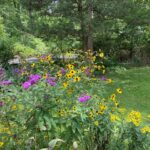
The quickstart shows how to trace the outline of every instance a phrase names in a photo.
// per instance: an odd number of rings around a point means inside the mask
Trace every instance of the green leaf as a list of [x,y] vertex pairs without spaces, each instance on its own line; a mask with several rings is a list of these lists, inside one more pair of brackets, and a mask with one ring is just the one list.
[[56,146],[57,142],[65,142],[63,140],[59,139],[54,139],[50,141],[48,145],[50,148],[54,148]]

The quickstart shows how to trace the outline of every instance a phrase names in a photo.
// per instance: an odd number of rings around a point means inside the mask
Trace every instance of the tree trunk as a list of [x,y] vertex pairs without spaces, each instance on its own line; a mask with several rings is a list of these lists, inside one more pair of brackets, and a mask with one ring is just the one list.
[[29,9],[28,7],[30,21],[29,22],[30,30],[32,33],[33,29],[33,21],[32,8],[32,2],[33,1],[29,0]]
[[87,49],[93,50],[93,30],[92,26],[93,14],[93,0],[89,0],[88,9],[88,25],[87,40]]
[[85,51],[89,49],[93,50],[93,35],[92,37],[93,31],[92,25],[93,15],[93,0],[89,0],[88,5],[87,9],[88,8],[87,12],[88,16],[88,20],[89,21],[85,22],[85,18],[84,13],[85,13],[83,9],[83,1],[81,0],[76,0],[78,7],[78,9],[80,21],[81,30],[80,35],[82,43],[82,47],[84,51]]
[[84,18],[83,9],[83,5],[82,0],[76,0],[78,7],[79,16],[80,20],[80,24],[81,28],[80,32],[80,36],[82,43],[82,49],[85,51],[87,48],[87,43],[86,45],[87,41],[86,35],[85,32],[86,34],[85,27]]

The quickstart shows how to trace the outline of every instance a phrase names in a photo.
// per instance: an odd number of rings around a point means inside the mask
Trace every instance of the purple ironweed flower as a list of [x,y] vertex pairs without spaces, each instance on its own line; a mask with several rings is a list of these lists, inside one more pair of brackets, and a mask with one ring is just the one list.
[[23,86],[24,89],[28,89],[31,85],[32,84],[28,81],[27,81],[25,82],[24,82],[22,86]]
[[56,81],[56,77],[50,77],[49,79],[54,82]]
[[66,70],[63,68],[61,68],[61,73],[62,75],[66,74]]
[[8,80],[3,80],[5,81],[1,81],[0,84],[1,85],[8,85],[12,84],[12,81]]
[[46,79],[47,83],[51,85],[51,86],[55,86],[56,84],[57,83],[49,79]]
[[23,83],[23,85],[22,85],[24,89],[28,89],[31,85],[35,84],[41,79],[41,75],[36,74],[34,75],[30,75],[29,80]]
[[4,102],[2,101],[0,101],[0,106],[1,108],[4,104]]
[[105,76],[101,76],[100,78],[101,80],[106,81],[107,78]]
[[17,68],[16,67],[13,71],[14,73],[19,74],[21,73],[21,70]]
[[92,97],[88,95],[84,95],[80,97],[79,98],[80,103],[81,102],[85,102],[91,98]]
[[41,79],[41,75],[36,74],[34,75],[30,75],[29,79],[30,77],[30,79],[27,81],[31,83],[31,85],[35,84],[36,83]]
[[84,71],[86,75],[90,75],[91,71],[90,73],[90,68],[88,68]]

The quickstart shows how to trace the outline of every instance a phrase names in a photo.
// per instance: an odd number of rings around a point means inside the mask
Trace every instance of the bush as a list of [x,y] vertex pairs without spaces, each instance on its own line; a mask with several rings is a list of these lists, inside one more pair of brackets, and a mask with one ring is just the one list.
[[0,36],[1,34],[0,39],[0,63],[4,66],[6,66],[8,64],[8,60],[13,57],[12,49],[11,45],[12,47],[11,43],[12,43],[8,35],[5,30],[5,28],[3,24],[3,20],[0,16]]

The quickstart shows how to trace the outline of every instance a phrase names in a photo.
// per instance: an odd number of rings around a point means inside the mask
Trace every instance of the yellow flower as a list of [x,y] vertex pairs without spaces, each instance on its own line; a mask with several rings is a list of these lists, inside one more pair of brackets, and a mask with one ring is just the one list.
[[117,108],[119,105],[119,104],[116,100],[114,103]]
[[16,104],[15,106],[14,104],[11,108],[12,110],[16,110],[17,108]]
[[109,84],[112,83],[112,79],[108,79],[105,81]]
[[104,57],[104,53],[102,52],[100,52],[99,57],[102,58]]
[[116,89],[117,93],[122,94],[123,90],[122,92],[122,89],[118,88]]
[[75,107],[74,105],[72,108],[73,111],[76,111],[77,109],[76,105]]
[[97,122],[96,120],[94,123],[95,126],[98,126],[99,124],[98,120]]
[[4,143],[0,141],[0,147],[3,147]]
[[72,74],[68,74],[70,73],[66,74],[67,79],[68,78],[72,78]]
[[96,59],[96,57],[94,55],[92,59],[94,62]]
[[74,69],[74,65],[68,64],[67,66],[69,70]]
[[65,89],[68,85],[68,83],[66,82],[65,83],[64,81],[63,86]]
[[65,111],[63,110],[59,110],[58,113],[60,117],[61,115],[61,117],[65,115]]
[[113,93],[110,97],[111,100],[115,101],[116,99],[116,95],[114,94]]
[[142,133],[146,133],[150,132],[150,127],[146,126],[145,125],[142,129],[141,127],[141,131]]
[[78,77],[74,77],[74,81],[77,82],[81,81],[80,80],[80,77],[76,76]]
[[95,81],[97,79],[95,77],[91,78],[91,79]]
[[41,57],[40,62],[44,62],[44,61]]
[[73,91],[73,89],[68,89],[68,93],[71,94]]
[[58,72],[57,75],[57,77],[62,77],[62,74]]
[[84,71],[88,68],[84,66],[83,66],[81,69],[81,71]]
[[43,76],[44,79],[48,78],[48,74],[46,74],[44,75]]
[[110,118],[111,122],[115,122],[115,121],[119,120],[119,117],[113,114],[110,114]]
[[95,65],[94,64],[94,68],[97,68],[99,66]]
[[35,65],[35,63],[34,63],[31,65],[32,69]]
[[105,74],[106,70],[104,69],[103,71],[102,69],[102,73]]
[[94,115],[92,111],[89,112],[89,117],[92,118],[94,117]]
[[104,112],[107,108],[108,107],[104,105],[100,105],[99,108],[98,112],[99,114],[103,114]]
[[12,135],[12,133],[9,129],[9,131],[7,131],[7,134]]
[[139,126],[141,122],[141,113],[137,111],[134,111],[134,110],[130,112],[127,118],[128,122],[132,122],[135,126]]
[[51,56],[49,55],[45,58],[49,61],[51,60]]
[[76,73],[75,70],[70,70],[69,74],[73,75],[72,76]]
[[97,65],[97,69],[100,70],[101,68],[100,64],[98,67]]

